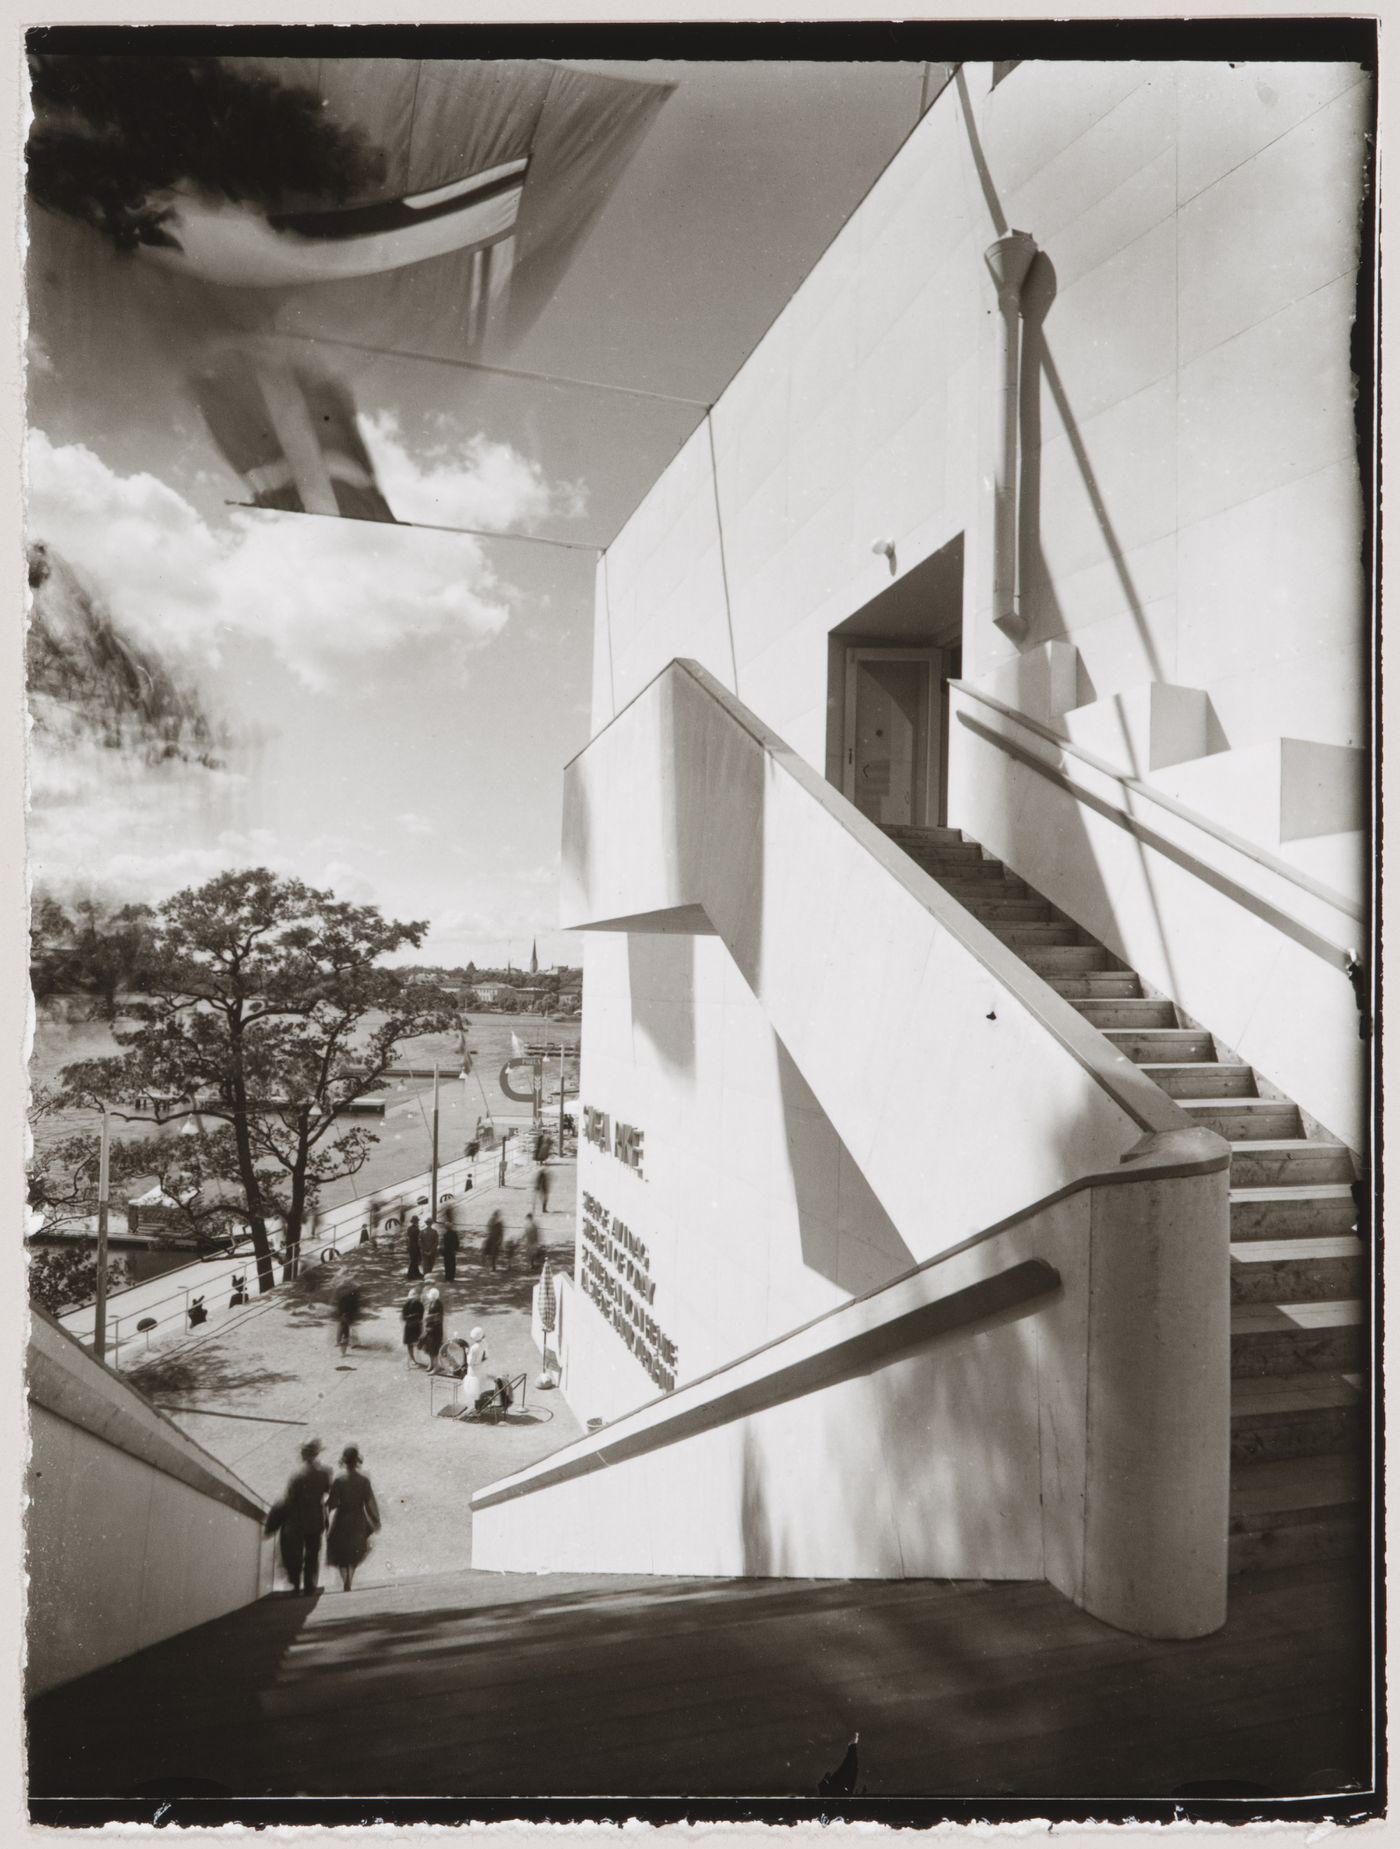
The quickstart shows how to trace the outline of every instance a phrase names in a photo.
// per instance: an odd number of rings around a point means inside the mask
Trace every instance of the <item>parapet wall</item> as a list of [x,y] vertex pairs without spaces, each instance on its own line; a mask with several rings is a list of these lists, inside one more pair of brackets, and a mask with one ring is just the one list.
[[272,1587],[272,1545],[261,1533],[266,1508],[247,1485],[40,1312],[32,1322],[29,1351],[30,1452],[26,1510],[28,1585],[26,1694],[30,1697],[257,1599]]

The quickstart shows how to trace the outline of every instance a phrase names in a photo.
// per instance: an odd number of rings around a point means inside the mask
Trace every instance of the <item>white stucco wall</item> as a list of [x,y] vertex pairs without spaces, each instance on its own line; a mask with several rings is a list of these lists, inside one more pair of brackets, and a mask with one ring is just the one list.
[[1027,338],[1026,446],[1040,455],[1023,549],[1031,645],[1062,635],[1080,649],[1082,699],[1160,679],[1206,689],[1231,747],[1286,735],[1360,745],[1360,528],[1349,356],[1370,81],[1353,66],[1024,62],[993,91],[987,66],[970,65],[929,111],[719,400],[710,429],[703,423],[634,514],[599,567],[593,716],[596,729],[677,653],[702,660],[735,691],[816,765],[823,761],[827,633],[889,584],[871,539],[893,538],[901,571],[966,532],[965,673],[977,677],[1016,652],[988,622],[986,495],[992,300],[981,253],[1007,224],[1032,233],[1043,255],[1026,293],[1044,339]]
[[[892,583],[872,539],[892,539],[900,575],[964,537],[963,675],[1034,704],[1031,651],[1058,638],[1078,649],[1076,699],[1088,703],[1157,680],[1206,692],[1213,749],[1243,749],[1288,735],[1342,747],[1362,744],[1362,528],[1349,355],[1370,80],[1351,66],[1023,63],[992,91],[989,66],[972,66],[940,97],[604,557],[598,572],[592,721],[599,730],[676,655],[697,658],[819,771],[827,762],[828,635]],[[647,1128],[655,1158],[685,1171],[656,1236],[685,1248],[667,1312],[698,1366],[736,1352],[878,1277],[898,1259],[889,1227],[823,1116],[803,1108],[763,1011],[713,939],[589,939],[582,1097]],[[1023,391],[1022,578],[1030,631],[1022,653],[990,623],[990,422],[994,386],[993,299],[982,252],[1008,225],[1032,233],[1042,253],[1028,283]],[[579,1341],[572,1359],[580,1412],[610,1414],[636,1401],[640,1372],[616,1342]],[[1190,892],[1165,922],[1177,969],[1215,955],[1192,929]],[[1016,825],[1033,840],[1056,820],[1032,789]],[[814,1200],[833,1229],[826,1245],[795,1230]],[[1074,914],[1075,891],[1050,866],[1049,895]],[[949,820],[968,809],[954,753]],[[1356,1047],[1354,1014],[1337,1015],[1337,1046]]]
[[262,1506],[230,1471],[54,1325],[35,1318],[29,1354],[29,1463],[25,1520],[27,1549],[26,1684],[28,1698],[250,1602],[272,1587],[272,1542],[262,1537]]

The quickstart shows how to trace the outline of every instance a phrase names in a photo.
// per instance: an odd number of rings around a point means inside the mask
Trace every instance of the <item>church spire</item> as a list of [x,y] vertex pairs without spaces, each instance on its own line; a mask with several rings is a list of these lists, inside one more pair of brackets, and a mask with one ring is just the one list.
[[537,974],[539,969],[537,951],[537,942],[532,939],[532,948],[530,964],[530,974]]

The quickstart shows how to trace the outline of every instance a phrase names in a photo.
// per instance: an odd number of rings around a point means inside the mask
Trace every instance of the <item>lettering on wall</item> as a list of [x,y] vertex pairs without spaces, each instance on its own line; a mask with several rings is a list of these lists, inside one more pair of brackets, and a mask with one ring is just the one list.
[[584,1140],[606,1153],[611,1154],[643,1179],[643,1132],[636,1127],[619,1122],[614,1126],[609,1114],[585,1105],[582,1110]]
[[676,1379],[677,1347],[658,1325],[651,1311],[656,1285],[650,1274],[650,1255],[643,1241],[587,1191],[582,1195],[580,1278],[582,1288],[660,1389],[673,1391]]

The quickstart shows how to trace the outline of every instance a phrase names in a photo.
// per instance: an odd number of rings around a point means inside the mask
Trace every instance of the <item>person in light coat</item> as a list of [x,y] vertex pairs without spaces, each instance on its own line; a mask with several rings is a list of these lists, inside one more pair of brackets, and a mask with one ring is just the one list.
[[482,1328],[478,1326],[470,1330],[467,1360],[467,1370],[463,1385],[463,1395],[465,1408],[468,1413],[475,1411],[478,1398],[488,1390],[485,1375],[487,1351]]

